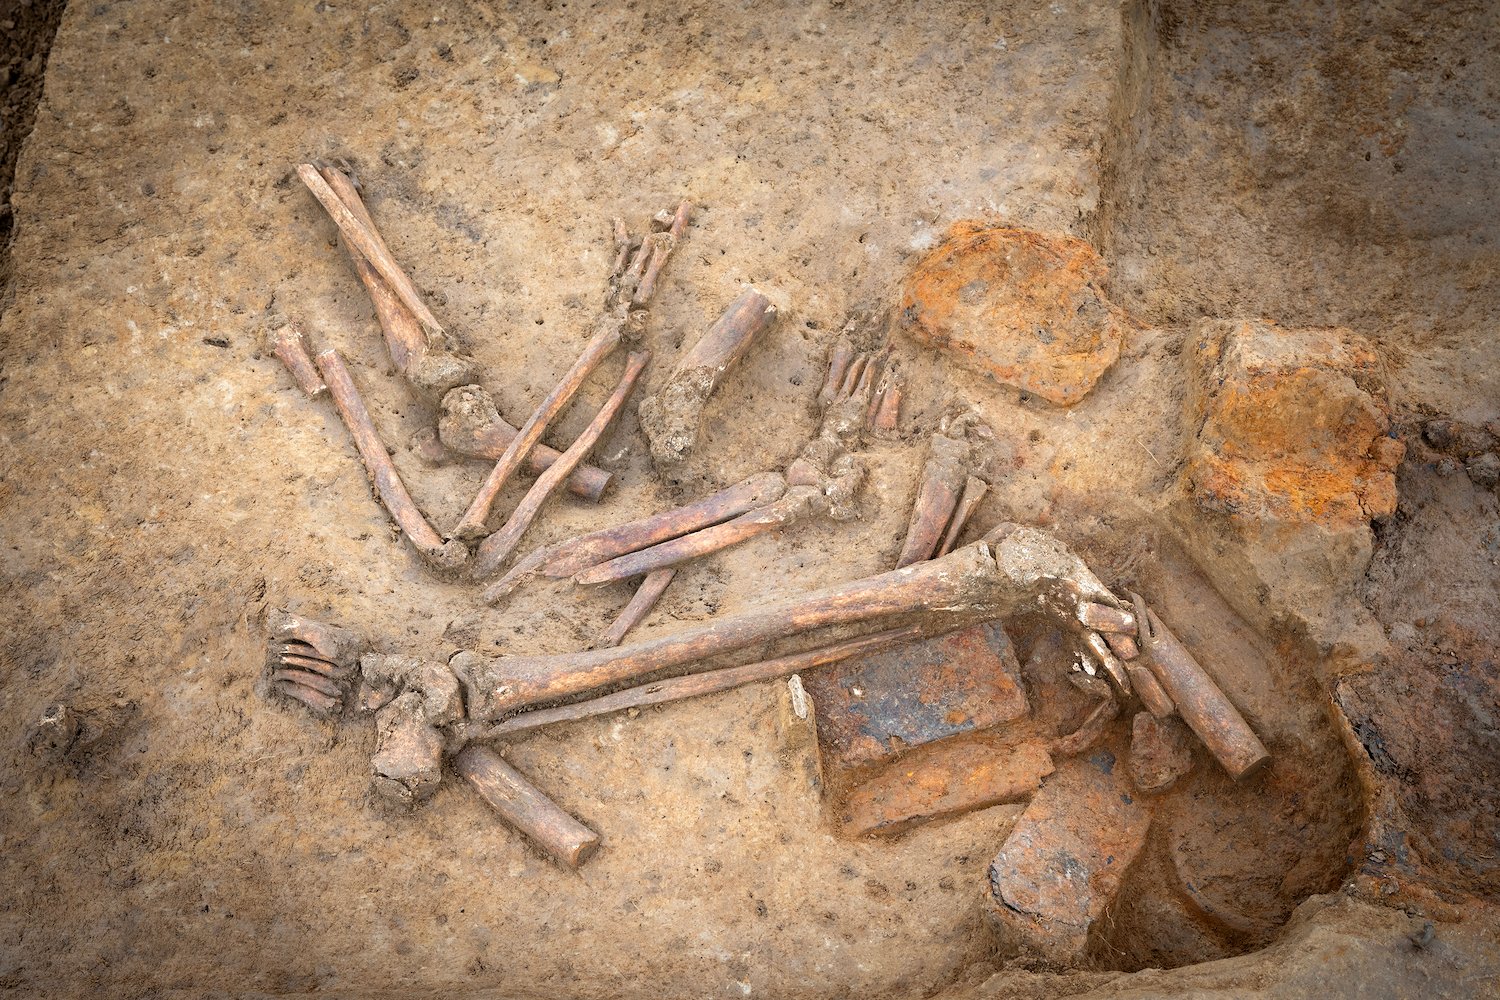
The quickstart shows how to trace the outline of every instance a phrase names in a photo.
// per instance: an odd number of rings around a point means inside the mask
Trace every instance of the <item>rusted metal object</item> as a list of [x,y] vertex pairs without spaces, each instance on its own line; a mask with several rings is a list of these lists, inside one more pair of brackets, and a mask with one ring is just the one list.
[[987,622],[851,660],[804,678],[804,684],[817,707],[819,740],[828,767],[849,769],[892,758],[908,749],[1019,719],[1028,713],[1029,705],[1012,645],[999,622]]
[[1167,790],[1192,769],[1193,762],[1185,728],[1180,721],[1173,717],[1159,718],[1147,710],[1136,714],[1133,719],[1128,767],[1132,781],[1136,788],[1144,794],[1156,794]]
[[376,235],[371,232],[334,191],[313,164],[300,164],[297,169],[299,176],[332,218],[346,241],[379,273],[400,300],[411,312],[426,331],[440,336],[444,330],[422,300],[419,292]]
[[527,836],[546,855],[567,868],[576,869],[596,851],[601,840],[598,835],[554,803],[495,752],[485,747],[469,745],[454,758],[454,770],[472,785],[482,798],[510,824]]
[[918,637],[920,629],[908,628],[875,633],[861,638],[828,645],[804,652],[735,667],[730,667],[653,682],[603,696],[558,707],[522,713],[488,726],[471,728],[467,738],[471,741],[483,741],[557,724],[601,716],[632,708],[644,707],[713,694],[749,684],[810,671],[841,660],[891,646]]
[[583,461],[609,427],[633,391],[641,373],[651,357],[650,352],[634,352],[627,357],[625,370],[612,393],[585,429],[556,462],[539,476],[500,530],[487,537],[477,550],[472,571],[481,578],[491,576],[506,562],[545,503],[563,482]]
[[1137,606],[1137,620],[1142,623],[1141,633],[1150,668],[1176,706],[1177,712],[1219,762],[1230,776],[1238,780],[1254,774],[1270,760],[1269,753],[1238,710],[1203,668],[1138,595],[1131,595]]
[[697,445],[703,408],[728,371],[736,365],[758,337],[773,325],[777,317],[777,310],[772,301],[753,287],[740,294],[703,336],[682,358],[657,391],[640,402],[639,413],[641,426],[649,441],[653,459],[659,466],[670,466],[684,460]]
[[311,358],[311,349],[305,333],[299,324],[294,322],[276,331],[273,351],[287,369],[300,389],[311,398],[316,398],[326,392],[327,388],[319,374]]
[[676,568],[665,568],[652,571],[646,575],[629,601],[596,645],[601,648],[618,646],[628,632],[649,614],[676,575]]
[[469,551],[457,541],[446,541],[431,527],[405,487],[341,358],[336,351],[328,350],[317,355],[317,364],[337,408],[351,436],[377,494],[399,528],[419,554],[434,568],[444,572],[454,572],[468,562]]
[[[502,418],[490,394],[477,385],[465,385],[453,389],[444,395],[434,444],[445,451],[464,458],[497,461],[517,434],[517,430]],[[569,492],[597,503],[613,481],[612,473],[583,463],[566,480]],[[538,474],[545,471],[560,457],[561,453],[539,441],[527,454],[524,466],[530,471]]]
[[[621,222],[616,220],[616,261],[603,316],[595,333],[571,368],[531,415],[507,446],[451,534],[457,538],[474,538],[485,534],[485,525],[495,500],[547,428],[569,403],[587,378],[623,341],[636,339],[644,323],[645,306],[657,274],[684,231],[691,208],[685,201],[679,208],[668,231],[650,234],[634,250]],[[491,572],[498,570],[501,560],[487,563]]]
[[1088,758],[1076,758],[1047,779],[1013,828],[990,867],[987,915],[998,932],[1002,955],[1018,955],[1058,966],[1077,967],[1086,957],[1090,932],[1117,896],[1125,874],[1144,845],[1151,818],[1149,808],[1134,794],[1112,753],[1100,749]]
[[896,763],[852,790],[839,810],[839,822],[845,835],[894,834],[934,819],[1006,803],[1027,801],[1055,768],[1049,751],[1037,743],[1024,743],[1011,747],[962,742],[938,744]]

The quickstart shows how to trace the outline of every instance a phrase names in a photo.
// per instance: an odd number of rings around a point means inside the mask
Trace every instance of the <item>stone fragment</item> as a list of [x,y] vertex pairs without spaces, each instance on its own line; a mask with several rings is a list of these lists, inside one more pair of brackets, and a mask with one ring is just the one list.
[[1000,804],[1026,801],[1054,769],[1052,757],[1042,745],[1027,742],[1007,749],[980,743],[947,743],[935,744],[928,753],[914,754],[853,790],[844,805],[841,821],[845,833],[855,836],[896,833],[932,819]]
[[437,729],[426,721],[421,693],[409,691],[384,706],[376,715],[377,751],[371,760],[376,792],[396,805],[411,806],[429,797],[440,783],[443,740]]
[[833,664],[808,674],[804,682],[817,707],[819,739],[826,761],[835,768],[851,768],[891,758],[906,750],[962,733],[980,730],[1025,716],[1029,709],[1016,656],[999,622],[989,622]]
[[1500,482],[1500,456],[1493,451],[1475,456],[1466,462],[1465,469],[1470,479],[1478,486],[1484,489],[1494,490]]
[[998,934],[1002,952],[1061,966],[1078,966],[1088,948],[1090,932],[1115,898],[1125,874],[1143,846],[1150,823],[1149,808],[1136,799],[1112,753],[1101,749],[1088,758],[1074,760],[1047,780],[1018,821],[990,867],[986,913]]
[[1468,460],[1495,447],[1496,441],[1487,429],[1481,426],[1450,419],[1435,419],[1427,422],[1423,429],[1424,440],[1436,450],[1461,460]]
[[1187,729],[1176,717],[1158,718],[1148,711],[1135,714],[1132,724],[1129,765],[1130,776],[1137,790],[1145,794],[1154,794],[1167,790],[1192,769],[1193,761]]
[[1101,291],[1108,271],[1092,247],[1079,239],[967,220],[954,223],[943,241],[918,264],[907,281],[903,299],[904,328],[917,341],[949,352],[980,372],[1058,405],[1069,406],[1082,400],[1117,359],[1129,320]]
[[31,754],[47,764],[55,764],[64,760],[77,741],[80,733],[81,725],[78,715],[67,705],[58,703],[50,706],[44,711],[27,735],[27,745]]
[[1220,592],[1248,618],[1299,618],[1320,638],[1336,637],[1349,616],[1342,612],[1369,564],[1374,543],[1369,521],[1391,515],[1397,506],[1394,470],[1405,450],[1392,437],[1379,360],[1368,343],[1345,328],[1285,328],[1262,320],[1207,320],[1195,327],[1188,349],[1190,379],[1183,417],[1190,432],[1176,517]]

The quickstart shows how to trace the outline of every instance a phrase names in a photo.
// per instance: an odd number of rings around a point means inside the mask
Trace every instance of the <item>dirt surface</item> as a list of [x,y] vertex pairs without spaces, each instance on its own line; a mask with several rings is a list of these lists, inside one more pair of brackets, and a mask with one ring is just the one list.
[[[1428,420],[1500,418],[1496,253],[1495,16],[1480,5],[1386,6],[1358,15],[1303,3],[1260,14],[1218,5],[929,4],[903,11],[833,2],[772,10],[677,4],[353,8],[327,2],[276,11],[161,0],[72,6],[63,15],[33,133],[16,166],[13,262],[0,322],[1,708],[9,737],[0,747],[0,982],[20,993],[584,996],[1247,996],[1472,996],[1498,992],[1497,869],[1496,736],[1496,494],[1422,436]],[[1196,746],[1194,770],[1154,804],[1146,842],[1078,970],[1003,965],[983,915],[986,870],[1024,806],[1002,805],[881,838],[837,838],[822,805],[814,751],[781,683],[549,730],[513,741],[505,757],[604,838],[599,854],[573,874],[540,857],[452,777],[413,813],[384,808],[369,790],[373,727],[324,723],[267,699],[259,686],[268,610],[283,607],[366,633],[381,651],[422,656],[582,649],[606,628],[630,590],[534,584],[491,612],[469,582],[436,580],[390,527],[328,402],[306,400],[262,345],[265,329],[290,317],[344,355],[415,498],[441,528],[455,523],[486,471],[481,463],[428,467],[408,443],[435,418],[395,375],[368,302],[327,219],[292,170],[312,157],[348,162],[389,242],[445,324],[483,366],[502,415],[519,425],[588,337],[609,265],[608,218],[639,224],[686,195],[700,207],[651,310],[648,390],[747,283],[771,295],[782,316],[717,390],[694,455],[662,482],[630,411],[593,455],[618,481],[601,506],[559,497],[528,538],[535,545],[675,503],[789,462],[813,433],[825,357],[848,317],[898,305],[906,276],[954,223],[977,219],[1090,242],[1103,258],[1102,291],[1133,316],[1114,365],[1068,410],[999,383],[898,331],[894,344],[908,386],[899,439],[870,442],[859,521],[813,520],[686,567],[637,636],[657,635],[781,595],[886,569],[896,560],[929,435],[960,400],[994,429],[977,464],[993,484],[968,537],[1004,518],[1055,530],[1117,590],[1140,589],[1211,670],[1273,752],[1267,772],[1236,785]],[[1395,513],[1369,526],[1371,559],[1346,578],[1253,579],[1237,572],[1185,495],[1182,467],[1198,431],[1190,378],[1191,329],[1202,318],[1345,327],[1374,346],[1402,460]],[[547,440],[565,448],[619,376],[614,359]],[[27,733],[59,701],[79,719],[77,735],[34,753]],[[1011,635],[1024,662],[1064,657],[1036,623],[1016,622]],[[1345,618],[1312,622],[1289,595],[1312,592]],[[1128,754],[1128,712],[1108,731],[1103,751]]]

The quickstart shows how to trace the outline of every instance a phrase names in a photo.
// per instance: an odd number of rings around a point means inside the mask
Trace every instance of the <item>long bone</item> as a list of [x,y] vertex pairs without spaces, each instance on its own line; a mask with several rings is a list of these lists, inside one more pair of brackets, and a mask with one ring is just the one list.
[[539,477],[500,530],[486,538],[477,551],[474,566],[474,573],[481,577],[489,576],[506,561],[547,500],[568,475],[581,463],[610,425],[631,394],[641,373],[651,356],[649,352],[635,352],[628,355],[625,371],[611,395],[590,423],[561,457]]
[[667,668],[687,665],[764,640],[783,638],[819,629],[917,613],[942,616],[982,615],[993,619],[1028,611],[1044,611],[1075,633],[1083,631],[1076,619],[1078,602],[1085,600],[1114,605],[1119,603],[1079,558],[1048,533],[1010,524],[1000,526],[982,540],[939,559],[750,609],[670,636],[618,648],[555,655],[507,656],[486,660],[471,656],[455,666],[464,679],[471,721],[491,721],[526,706],[591,691]]
[[[644,322],[645,307],[654,288],[657,275],[685,230],[692,205],[684,201],[667,221],[665,230],[649,234],[631,256],[631,243],[621,221],[615,221],[616,257],[604,314],[594,334],[570,370],[521,427],[487,477],[452,533],[455,538],[472,538],[485,534],[485,524],[495,500],[550,424],[562,412],[591,373],[625,340],[637,337]],[[498,571],[498,564],[489,568]]]
[[596,564],[574,576],[579,584],[606,583],[677,565],[825,512],[839,520],[853,515],[852,499],[864,471],[848,452],[866,431],[873,388],[885,359],[877,355],[858,355],[848,367],[839,390],[827,408],[819,434],[787,469],[788,490],[782,497],[728,521]]
[[430,565],[442,571],[454,571],[467,562],[469,554],[462,544],[454,541],[445,542],[430,525],[407,490],[374,426],[367,409],[339,354],[332,349],[317,355],[317,364],[337,408],[350,434],[379,498],[408,540]]
[[481,598],[487,603],[495,604],[531,576],[567,577],[596,564],[722,523],[780,498],[786,491],[785,478],[777,473],[761,473],[691,504],[579,536],[555,545],[534,550],[484,592]]
[[318,169],[313,164],[300,164],[297,169],[300,178],[326,210],[344,237],[374,268],[388,283],[401,302],[409,309],[425,329],[435,334],[442,334],[442,327],[422,300],[415,286],[396,262],[379,238],[371,232],[330,186]]

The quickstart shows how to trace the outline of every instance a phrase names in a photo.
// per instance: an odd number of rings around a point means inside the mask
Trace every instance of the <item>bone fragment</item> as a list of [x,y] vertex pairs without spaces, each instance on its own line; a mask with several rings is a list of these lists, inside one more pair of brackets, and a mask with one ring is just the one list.
[[896,435],[899,429],[900,409],[904,391],[904,384],[898,372],[887,375],[885,383],[878,395],[877,402],[871,424],[871,428],[878,437],[890,437]]
[[441,734],[426,720],[421,693],[410,691],[394,699],[376,713],[377,751],[371,760],[375,790],[383,797],[395,805],[412,806],[430,796],[440,783],[443,742]]
[[1146,645],[1147,661],[1152,671],[1174,703],[1179,714],[1232,778],[1237,780],[1256,773],[1270,760],[1269,753],[1238,710],[1198,662],[1137,595],[1132,595],[1137,603],[1137,620],[1142,623],[1142,637]]
[[969,446],[967,440],[938,433],[931,438],[929,454],[924,467],[903,547],[897,562],[898,568],[931,559],[936,551],[957,505],[966,480],[969,461]]
[[613,582],[681,563],[731,546],[761,534],[804,519],[815,509],[816,489],[799,485],[792,488],[779,500],[723,523],[643,549],[623,555],[580,572],[574,578],[577,583],[586,585]]
[[905,628],[875,633],[861,638],[828,645],[805,652],[749,664],[676,677],[630,688],[604,696],[559,707],[523,713],[468,734],[471,741],[482,741],[561,723],[581,720],[629,709],[672,702],[720,692],[748,684],[798,673],[854,656],[873,652],[919,638],[921,629]]
[[540,475],[501,529],[484,540],[477,552],[474,568],[475,575],[481,579],[494,574],[506,562],[545,503],[562,483],[584,460],[611,424],[631,394],[642,371],[650,359],[650,352],[630,353],[627,358],[624,372],[611,395],[597,412],[592,421],[554,464]]
[[533,575],[567,577],[589,567],[628,553],[720,523],[780,498],[786,491],[785,479],[777,473],[761,473],[689,505],[594,532],[548,547],[536,550],[520,561],[504,576],[483,593],[485,603],[495,603]]
[[1108,646],[1121,660],[1128,661],[1134,660],[1140,655],[1138,645],[1132,636],[1120,633],[1104,632],[1103,636]]
[[[498,460],[518,431],[502,418],[490,394],[477,385],[465,385],[451,390],[443,397],[437,435],[443,448],[464,458]],[[578,467],[567,479],[569,492],[598,503],[612,481],[612,473],[585,464]],[[533,473],[545,472],[560,456],[559,452],[540,442],[526,455],[525,466]]]
[[1095,631],[1110,633],[1135,634],[1137,627],[1134,615],[1122,609],[1101,604],[1087,603],[1080,606],[1079,619],[1084,626]]
[[[437,399],[454,387],[477,382],[479,367],[471,359],[451,353],[431,341],[413,313],[370,261],[346,237],[345,246],[357,273],[370,296],[394,365],[412,385],[432,399]],[[374,240],[386,257],[392,259],[387,246],[367,210],[354,183],[342,171],[328,165],[319,165],[319,174]]]
[[1093,747],[1102,737],[1109,723],[1117,717],[1120,711],[1120,703],[1112,698],[1100,702],[1080,726],[1077,730],[1052,742],[1048,748],[1055,757],[1066,757],[1078,755]]
[[834,346],[830,354],[829,367],[823,384],[817,397],[820,407],[824,407],[833,401],[839,390],[854,354],[852,346],[847,339],[841,338]]
[[618,646],[626,634],[652,610],[676,574],[676,568],[662,568],[648,573],[630,600],[597,644],[599,648]]
[[620,648],[551,655],[501,657],[485,661],[476,657],[459,672],[465,683],[470,719],[488,721],[531,704],[578,694],[664,669],[684,665],[768,639],[780,639],[826,627],[921,613],[935,626],[966,615],[1000,617],[1036,610],[1077,631],[1076,607],[1079,600],[1115,600],[1082,561],[1048,533],[1006,523],[983,540],[937,559],[796,597],[771,602],[667,636]]
[[366,259],[389,285],[396,295],[429,333],[441,335],[444,330],[425,304],[415,286],[380,241],[347,206],[312,164],[300,164],[297,169],[299,176],[329,214],[346,240]]
[[1151,670],[1143,664],[1131,663],[1126,666],[1134,691],[1141,703],[1150,713],[1158,718],[1166,718],[1176,713],[1176,706]]
[[653,459],[659,466],[669,466],[684,460],[696,448],[703,408],[725,375],[745,354],[758,336],[773,325],[777,316],[777,309],[766,296],[751,287],[742,293],[680,361],[659,389],[641,402],[639,410],[641,425],[649,440]]
[[277,331],[274,341],[274,352],[288,370],[299,387],[308,397],[315,398],[326,392],[327,388],[312,361],[309,344],[305,333],[298,323],[293,322]]
[[328,624],[279,609],[270,612],[267,617],[267,627],[269,639],[268,652],[273,665],[280,665],[275,659],[285,653],[296,653],[300,648],[305,655],[312,656],[331,665],[331,670],[322,671],[338,677],[347,676],[354,669],[368,645],[363,636],[353,630]]
[[445,542],[429,524],[404,485],[339,354],[330,349],[317,355],[317,363],[339,412],[354,441],[370,479],[380,499],[407,539],[424,559],[437,570],[452,572],[468,561],[468,551],[457,541]]
[[[675,246],[692,206],[685,202],[679,208],[670,230],[648,235],[623,271],[619,268],[629,255],[629,242],[621,222],[615,224],[618,253],[604,312],[594,334],[573,366],[518,431],[492,469],[467,511],[452,531],[455,538],[471,538],[483,535],[490,510],[502,489],[550,424],[566,407],[586,379],[622,341],[638,337],[645,320],[646,305],[655,283],[655,276]],[[642,276],[650,276],[649,284]],[[651,267],[645,265],[650,257]]]
[[496,753],[488,748],[471,745],[461,751],[454,760],[455,771],[469,782],[484,799],[510,824],[522,832],[539,848],[556,862],[570,869],[577,869],[599,846],[599,836],[555,804]]
[[1124,666],[1114,655],[1103,638],[1098,633],[1090,631],[1085,636],[1086,644],[1097,660],[1103,667],[1108,678],[1122,697],[1128,697],[1132,691],[1129,675]]
[[988,490],[988,484],[974,476],[968,476],[963,492],[958,502],[937,555],[942,556],[953,550],[962,531],[972,514],[984,497]]

